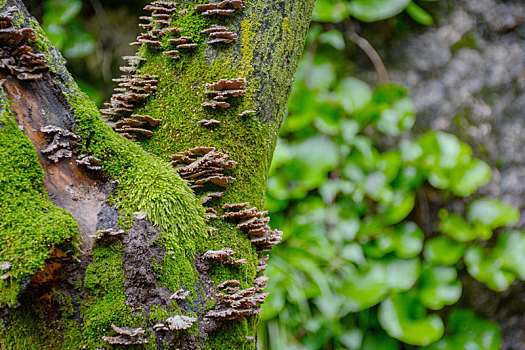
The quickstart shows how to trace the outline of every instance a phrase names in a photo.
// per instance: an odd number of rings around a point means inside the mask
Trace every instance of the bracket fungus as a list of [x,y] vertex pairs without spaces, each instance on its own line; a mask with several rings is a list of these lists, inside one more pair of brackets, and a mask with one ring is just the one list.
[[221,123],[220,121],[213,119],[209,119],[211,120],[202,120],[198,121],[198,123],[204,126],[213,126],[220,125]]
[[232,42],[237,39],[237,34],[233,33],[223,26],[212,25],[211,27],[200,32],[203,34],[208,34],[213,39],[209,41],[208,40],[208,44],[212,44],[223,43],[227,44]]
[[214,83],[207,83],[206,86],[208,89],[205,94],[213,95],[213,102],[205,102],[201,104],[203,107],[207,107],[215,109],[216,107],[225,108],[231,107],[229,103],[224,101],[229,97],[237,97],[244,96],[246,92],[246,80],[243,78],[238,78],[229,80],[226,79],[222,79]]
[[[113,125],[115,130],[130,139],[134,139],[138,134],[150,137],[154,134],[149,128],[157,126],[161,120],[147,115],[143,115],[133,114],[134,110],[153,92],[157,90],[158,76],[145,74],[143,75],[124,75],[119,78],[112,80],[118,83],[119,88],[114,89],[116,93],[112,95],[110,102],[104,104],[109,108],[100,110],[107,120],[120,120]],[[136,60],[138,63],[142,60]]]
[[171,56],[173,60],[178,60],[180,58],[179,53],[181,53],[177,50],[168,50],[163,52],[163,55],[167,56]]
[[242,203],[238,204],[225,204],[222,209],[229,210],[237,210],[235,211],[228,211],[220,217],[225,220],[229,219],[236,220],[238,223],[237,228],[241,229],[246,233],[250,240],[256,247],[258,253],[269,251],[273,246],[281,242],[282,238],[282,232],[277,230],[273,230],[268,226],[269,218],[264,216],[269,212],[266,211],[258,212],[256,207],[248,209],[249,205],[248,203]]
[[195,318],[182,315],[176,315],[166,319],[166,322],[170,330],[183,330],[191,328],[191,326],[198,320]]
[[[235,292],[226,294],[221,293],[217,293],[216,297],[218,301],[214,309],[208,312],[205,317],[208,318],[225,321],[230,320],[244,321],[245,316],[251,316],[256,315],[261,312],[260,306],[268,295],[268,293],[258,293],[258,288],[254,287],[247,288],[249,289],[241,290],[231,289],[231,291],[237,290]],[[230,288],[229,286],[222,289]],[[227,284],[221,285],[224,287]]]
[[243,118],[247,116],[252,115],[256,113],[256,111],[250,110],[246,110],[244,111],[238,115],[242,118]]
[[0,265],[0,273],[3,275],[0,275],[0,280],[4,280],[8,278],[10,275],[9,271],[12,267],[12,264],[8,262],[1,262]]
[[229,15],[234,13],[238,9],[244,8],[246,3],[244,0],[225,0],[218,3],[214,3],[200,4],[194,7],[194,10],[201,12],[202,16],[221,15]]
[[10,7],[5,11],[0,13],[0,68],[8,70],[12,74],[20,80],[34,80],[41,79],[44,72],[48,71],[48,66],[46,60],[46,56],[42,53],[34,53],[30,44],[36,41],[36,30],[32,28],[23,28],[17,29],[14,25],[14,16],[19,10],[14,7]]
[[111,229],[99,230],[97,234],[92,236],[93,239],[99,240],[103,238],[117,237],[122,235],[125,234],[125,230],[121,229],[119,229],[109,228]]
[[185,291],[184,289],[180,289],[172,295],[171,294],[170,299],[176,300],[179,301],[184,301],[190,293],[190,291]]
[[189,181],[192,189],[202,188],[207,184],[213,184],[222,187],[227,187],[230,181],[236,180],[235,178],[223,175],[223,171],[232,169],[237,163],[229,159],[228,155],[218,151],[213,147],[198,147],[169,157],[174,160],[171,163],[182,178]]
[[233,287],[240,286],[240,281],[236,280],[227,280],[217,285],[217,288],[220,289],[224,289],[228,287]]
[[262,273],[265,271],[268,265],[267,264],[268,258],[269,260],[269,255],[265,255],[264,257],[258,259],[258,263],[256,272],[258,273],[256,274]]
[[204,204],[205,204],[211,201],[215,198],[220,198],[222,197],[224,193],[222,192],[212,192],[208,193],[201,198],[201,203]]
[[76,162],[78,165],[82,165],[86,167],[87,169],[97,171],[102,170],[102,166],[99,165],[101,161],[101,160],[93,156],[85,155],[81,155],[77,158]]
[[40,131],[46,134],[52,134],[53,138],[52,142],[46,148],[40,151],[48,156],[46,157],[56,163],[62,158],[69,158],[73,156],[73,152],[70,148],[72,147],[71,142],[81,138],[79,136],[69,131],[63,129],[57,126],[49,125],[41,128]]
[[218,251],[214,251],[210,250],[203,254],[203,258],[207,260],[218,262],[229,265],[236,266],[248,263],[246,259],[237,259],[231,258],[236,252],[230,248],[224,248]]
[[101,338],[110,344],[115,345],[138,345],[147,344],[148,340],[141,338],[140,335],[144,334],[145,330],[141,328],[135,328],[119,327],[112,324],[111,326],[114,331],[119,335],[114,337],[108,336],[104,336]]

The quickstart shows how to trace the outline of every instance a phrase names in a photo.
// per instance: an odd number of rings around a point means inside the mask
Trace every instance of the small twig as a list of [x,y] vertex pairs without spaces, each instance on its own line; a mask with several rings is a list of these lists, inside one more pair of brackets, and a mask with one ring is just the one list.
[[385,66],[379,54],[369,42],[364,38],[358,35],[352,27],[348,33],[349,39],[364,51],[369,58],[373,64],[377,73],[382,84],[390,83],[391,81],[389,77]]

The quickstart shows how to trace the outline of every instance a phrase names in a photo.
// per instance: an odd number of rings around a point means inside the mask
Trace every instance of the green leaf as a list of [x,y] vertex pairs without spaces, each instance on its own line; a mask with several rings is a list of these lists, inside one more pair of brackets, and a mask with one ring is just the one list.
[[355,312],[365,309],[377,304],[391,291],[404,291],[410,289],[418,279],[420,271],[420,264],[419,259],[412,259],[408,260],[400,259],[393,259],[384,261],[375,261],[371,260],[368,267],[361,271],[356,270],[343,277],[343,282],[340,291],[345,297],[346,309]]
[[483,248],[478,245],[472,245],[467,251],[464,258],[469,274],[477,280],[485,284],[491,289],[497,291],[505,291],[515,279],[516,277],[511,271],[507,271],[504,267],[504,261],[498,251],[494,254],[486,254]]
[[439,341],[423,349],[426,350],[450,350],[465,349],[488,350],[499,350],[501,345],[501,334],[499,326],[496,323],[477,317],[472,310],[462,309],[455,309],[449,315],[447,321],[447,334]]
[[374,239],[363,246],[364,249],[367,256],[376,258],[380,258],[393,251],[399,258],[412,258],[418,256],[422,249],[423,245],[424,234],[416,224],[411,222],[407,222],[397,226],[394,231],[389,228],[385,228],[385,231]]
[[368,331],[365,336],[361,350],[400,350],[400,343],[396,340],[389,336],[383,332],[379,333],[371,331]]
[[419,284],[419,296],[423,305],[428,308],[434,310],[441,310],[444,306],[456,303],[461,295],[462,288],[461,284],[457,279],[457,272],[455,268],[442,266],[425,267],[420,277]]
[[480,187],[488,183],[491,177],[492,172],[489,166],[484,162],[478,159],[472,159],[465,169],[462,169],[462,175],[458,179],[452,183],[452,189],[454,193],[460,196],[468,196],[472,194]]
[[435,265],[439,265],[450,266],[456,264],[463,255],[465,250],[466,245],[463,243],[456,242],[446,237],[437,237],[428,240],[425,244],[424,251],[424,257],[426,261]]
[[379,204],[379,213],[381,213],[384,225],[392,225],[400,222],[407,217],[414,208],[415,200],[415,193],[411,191],[394,191],[393,194],[393,198],[390,204]]
[[394,136],[398,136],[404,131],[411,129],[416,119],[413,104],[410,98],[407,97],[395,102],[391,108],[383,110],[376,125],[379,131],[387,135]]
[[335,48],[339,50],[343,50],[345,47],[345,43],[344,38],[342,34],[339,30],[329,30],[319,35],[318,39],[321,43],[325,43],[329,44]]
[[353,349],[357,350],[362,348],[361,347],[363,339],[363,333],[364,332],[359,329],[354,329],[347,331],[341,335],[341,342],[349,349]]
[[47,25],[48,24],[55,23],[60,25],[64,25],[68,23],[74,19],[79,13],[82,7],[82,0],[49,0],[45,2],[45,8],[43,20],[43,23]]
[[95,38],[91,35],[87,33],[80,31],[76,31],[74,36],[74,40],[69,39],[69,43],[65,46],[64,55],[68,58],[79,58],[84,57],[90,54],[93,50],[95,46]]
[[372,96],[372,91],[368,85],[361,80],[354,78],[344,78],[338,85],[335,90],[334,96],[336,100],[342,105],[344,109],[347,113],[351,114],[360,109],[364,107],[370,100]]
[[421,251],[423,247],[424,234],[422,230],[415,223],[411,222],[406,222],[396,227],[394,236],[396,256],[404,258],[409,258],[416,257]]
[[502,232],[498,238],[498,242],[494,250],[496,251],[500,251],[503,261],[503,266],[508,269],[511,270],[517,274],[521,280],[525,280],[525,232],[520,230],[514,230]]
[[379,318],[381,326],[386,330],[389,335],[410,345],[423,346],[429,345],[441,338],[444,332],[444,328],[443,323],[439,316],[434,314],[430,315],[426,315],[425,309],[416,296],[404,293],[393,295],[385,299],[381,304],[379,310]]
[[469,206],[467,210],[467,217],[470,222],[479,222],[493,229],[500,227],[503,227],[516,224],[519,219],[520,214],[518,209],[499,200],[486,198],[481,198],[473,201]]
[[346,3],[342,1],[323,0],[316,1],[312,16],[312,20],[319,22],[328,22],[337,23],[339,22],[348,16],[350,12]]
[[433,24],[433,19],[431,15],[413,2],[411,2],[406,8],[407,13],[417,22],[423,25],[429,25]]
[[446,234],[459,242],[465,242],[477,239],[489,240],[492,236],[492,230],[487,226],[477,221],[472,224],[466,221],[462,216],[455,214],[450,214],[446,209],[442,209],[439,211],[440,225],[441,232]]
[[348,6],[352,16],[360,20],[368,22],[374,22],[392,17],[400,13],[409,5],[411,0],[352,0]]

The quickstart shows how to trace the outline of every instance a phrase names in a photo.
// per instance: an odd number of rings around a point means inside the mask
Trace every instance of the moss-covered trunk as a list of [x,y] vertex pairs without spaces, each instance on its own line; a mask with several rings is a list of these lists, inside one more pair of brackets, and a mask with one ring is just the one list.
[[65,69],[64,62],[19,0],[0,1],[0,75],[3,83],[0,92],[0,344],[2,349],[90,349],[126,347],[156,349],[251,349],[255,348],[257,316],[264,298],[266,252],[281,239],[279,231],[271,230],[262,210],[267,175],[279,129],[308,26],[313,0],[232,0],[210,3],[203,1],[153,1],[143,22],[145,33],[137,40],[138,51],[117,82],[119,86],[103,114],[83,95]]

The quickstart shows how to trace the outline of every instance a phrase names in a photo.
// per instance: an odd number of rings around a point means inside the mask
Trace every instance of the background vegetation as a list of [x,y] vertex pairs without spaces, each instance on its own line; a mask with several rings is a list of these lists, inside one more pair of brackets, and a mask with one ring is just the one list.
[[[497,325],[476,315],[461,298],[463,282],[470,276],[495,291],[505,291],[516,278],[525,279],[525,232],[507,228],[518,221],[520,211],[498,200],[476,196],[477,189],[489,181],[492,171],[487,164],[473,156],[471,147],[451,134],[434,131],[416,134],[411,130],[416,118],[409,91],[388,81],[388,74],[372,46],[358,34],[362,22],[387,21],[392,32],[407,33],[440,20],[431,16],[436,1],[388,0],[317,0],[308,42],[296,79],[287,117],[282,129],[268,186],[267,209],[271,211],[273,225],[284,231],[284,242],[273,251],[269,269],[271,295],[264,307],[258,345],[263,349],[407,349],[417,347],[432,349],[500,349],[501,335]],[[110,78],[118,75],[119,56],[133,52],[125,46],[136,36],[137,11],[146,1],[107,1],[103,5],[96,0],[48,0],[30,4],[50,37],[67,58],[74,76],[80,77],[82,86],[98,103],[107,100],[112,87]],[[377,70],[383,84],[374,87],[354,77],[355,67],[350,59],[358,50],[364,50]]]

